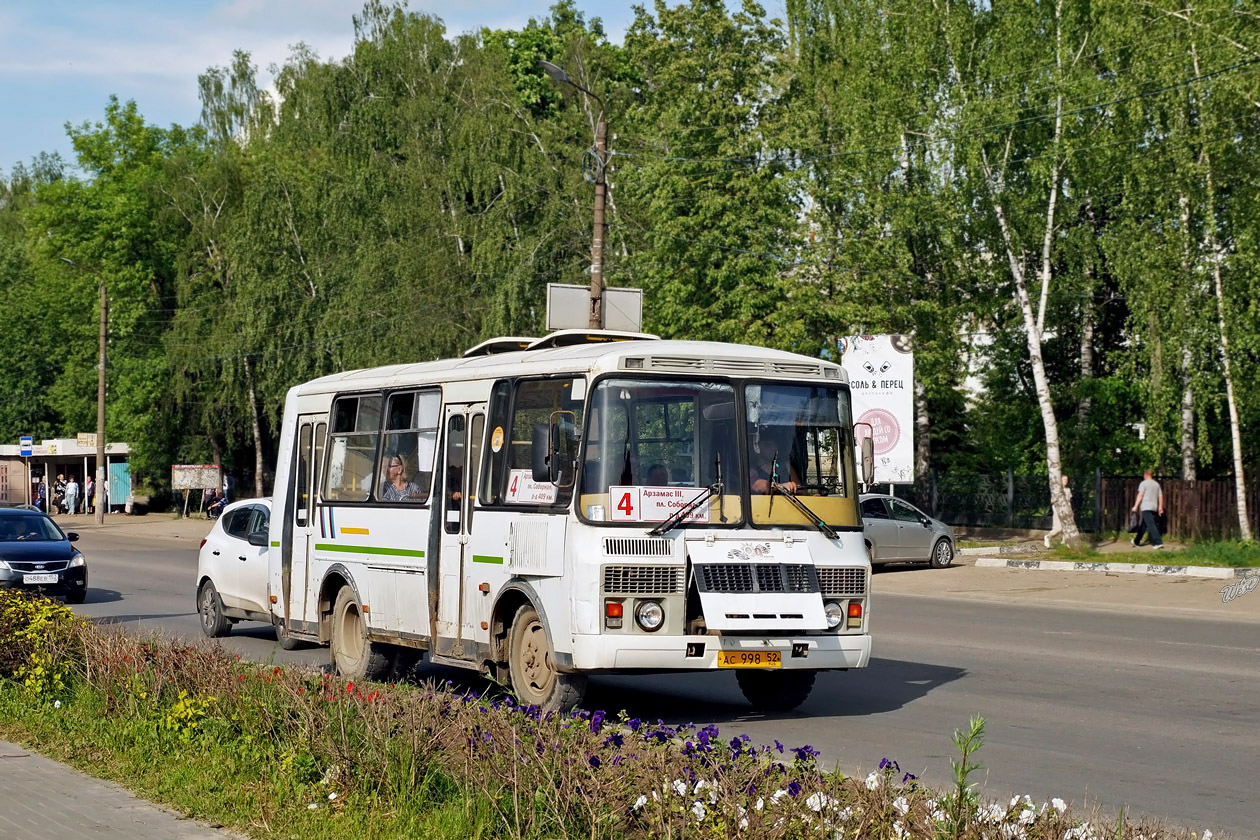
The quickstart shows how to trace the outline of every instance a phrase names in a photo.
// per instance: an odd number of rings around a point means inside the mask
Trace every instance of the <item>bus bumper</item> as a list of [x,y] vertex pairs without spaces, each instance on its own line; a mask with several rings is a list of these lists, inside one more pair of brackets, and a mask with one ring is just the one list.
[[574,637],[573,668],[578,671],[624,669],[726,670],[718,665],[718,651],[766,652],[780,652],[780,668],[817,670],[859,668],[868,666],[871,650],[871,636],[866,634],[793,636],[780,634],[761,636],[724,636],[713,634],[701,636],[667,637],[635,634],[611,635],[579,635]]

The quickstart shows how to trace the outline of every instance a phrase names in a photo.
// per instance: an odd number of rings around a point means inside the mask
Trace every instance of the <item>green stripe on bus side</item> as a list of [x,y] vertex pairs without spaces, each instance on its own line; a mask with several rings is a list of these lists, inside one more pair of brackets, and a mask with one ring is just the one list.
[[473,555],[473,563],[482,563],[502,565],[504,562],[504,558],[500,556],[480,555]]
[[271,541],[270,546],[273,547],[279,547],[280,545],[280,541]]
[[423,558],[425,554],[424,550],[349,545],[341,544],[317,543],[315,547],[317,551],[327,551],[347,553],[370,554],[394,556],[403,556]]

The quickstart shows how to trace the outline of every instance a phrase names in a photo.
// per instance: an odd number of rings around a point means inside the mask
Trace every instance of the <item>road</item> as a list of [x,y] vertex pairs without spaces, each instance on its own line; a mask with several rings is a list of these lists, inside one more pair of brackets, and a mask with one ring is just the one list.
[[[950,783],[951,733],[977,714],[989,722],[981,753],[983,795],[999,799],[1026,792],[1038,803],[1057,796],[1081,806],[1160,818],[1177,825],[1243,837],[1257,837],[1255,780],[1260,777],[1260,591],[1223,604],[1218,581],[1154,580],[1125,575],[1039,572],[963,567],[946,570],[898,570],[878,573],[873,580],[875,655],[868,670],[821,674],[812,697],[795,713],[770,717],[750,712],[729,673],[594,678],[586,705],[669,722],[717,723],[726,737],[745,732],[757,743],[811,744],[828,765],[863,775],[888,756],[935,788]],[[197,540],[186,536],[137,536],[108,529],[84,534],[80,544],[91,560],[91,592],[78,612],[144,630],[199,637],[193,601]],[[242,624],[225,641],[226,647],[252,659],[324,664],[325,650],[281,651],[267,626]],[[484,689],[461,672],[433,667],[424,674]]]

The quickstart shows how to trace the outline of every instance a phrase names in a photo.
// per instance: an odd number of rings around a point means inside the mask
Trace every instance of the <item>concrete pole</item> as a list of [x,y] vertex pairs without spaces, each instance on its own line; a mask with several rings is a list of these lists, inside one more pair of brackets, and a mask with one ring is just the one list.
[[104,496],[104,484],[107,479],[106,460],[106,423],[105,419],[106,393],[106,362],[108,307],[105,281],[101,278],[99,284],[99,305],[100,311],[99,334],[98,375],[96,450],[96,471],[94,509],[96,523],[103,524],[105,510],[100,501]]

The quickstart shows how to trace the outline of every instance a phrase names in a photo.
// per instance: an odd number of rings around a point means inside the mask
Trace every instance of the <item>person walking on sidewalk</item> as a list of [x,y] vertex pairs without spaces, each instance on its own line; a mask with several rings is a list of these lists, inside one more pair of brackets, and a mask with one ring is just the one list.
[[[1062,534],[1062,523],[1058,510],[1053,507],[1053,499],[1051,503],[1052,515],[1052,528],[1044,537],[1044,545],[1048,550],[1051,546],[1052,538]],[[1061,476],[1063,493],[1070,507],[1072,495],[1068,486],[1069,480],[1069,476],[1065,474]]]
[[1144,479],[1139,485],[1132,511],[1141,514],[1138,529],[1132,541],[1135,547],[1140,546],[1144,533],[1149,533],[1152,549],[1163,549],[1163,543],[1158,518],[1164,514],[1164,501],[1161,487],[1153,478],[1153,470],[1147,469],[1144,473]]

